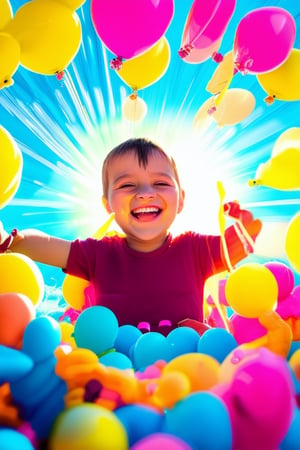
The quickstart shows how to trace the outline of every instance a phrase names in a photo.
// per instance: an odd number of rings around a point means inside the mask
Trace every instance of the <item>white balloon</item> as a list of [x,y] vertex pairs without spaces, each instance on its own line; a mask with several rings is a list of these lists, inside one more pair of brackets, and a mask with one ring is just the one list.
[[133,122],[137,122],[143,120],[146,115],[147,111],[147,106],[144,100],[135,95],[129,95],[124,101],[122,105],[122,111],[123,117],[129,121]]

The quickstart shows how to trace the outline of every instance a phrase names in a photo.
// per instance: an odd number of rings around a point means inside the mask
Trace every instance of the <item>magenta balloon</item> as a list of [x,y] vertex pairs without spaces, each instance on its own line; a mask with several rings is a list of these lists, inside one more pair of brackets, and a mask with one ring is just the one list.
[[178,437],[165,433],[154,433],[149,435],[135,443],[131,448],[131,450],[159,450],[163,449],[174,450],[192,450],[192,448],[184,441]]
[[260,323],[257,318],[249,318],[243,317],[235,313],[234,312],[229,319],[233,335],[239,346],[244,343],[250,342],[265,335],[267,331]]
[[[292,422],[295,402],[295,397],[293,381],[286,360],[265,348],[261,347],[253,352],[252,356],[245,353],[245,358],[241,360],[234,374],[232,382],[226,386],[220,394],[229,411],[232,425],[234,444],[231,450],[249,450],[258,449],[271,450],[278,449]],[[235,354],[241,353],[240,350],[236,350]]]
[[285,264],[277,261],[273,261],[263,264],[271,271],[275,278],[277,282],[278,286],[278,301],[282,300],[289,296],[292,291],[294,287],[294,282],[295,282],[293,273],[291,269]]
[[142,53],[156,43],[165,33],[171,21],[174,11],[174,0],[92,0],[91,1],[91,15],[94,27],[99,37],[106,47],[119,58],[125,59],[129,59]]
[[[218,43],[220,46],[220,40],[224,33],[236,6],[236,0],[194,0],[185,23],[181,44],[181,48],[183,49],[191,47],[202,51],[201,53],[197,53],[197,62],[201,62],[209,58],[215,50],[214,45]],[[184,55],[179,51],[179,55],[185,58],[189,54]],[[203,51],[213,49],[210,54]],[[187,58],[186,62],[189,62],[189,58]]]
[[271,71],[280,66],[288,57],[293,47],[296,35],[296,25],[293,17],[287,10],[277,7],[263,7],[254,10],[245,15],[238,24],[235,35],[233,49],[234,62],[237,70],[243,73],[262,73]]

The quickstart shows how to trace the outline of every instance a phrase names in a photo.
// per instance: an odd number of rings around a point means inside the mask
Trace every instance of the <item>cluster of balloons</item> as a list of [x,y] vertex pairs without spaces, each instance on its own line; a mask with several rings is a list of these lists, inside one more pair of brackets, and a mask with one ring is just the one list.
[[5,21],[1,16],[0,49],[2,63],[0,74],[0,89],[12,85],[13,81],[13,76],[20,64],[30,71],[46,75],[62,74],[64,70],[74,58],[80,47],[82,34],[80,20],[75,10],[84,3],[84,0],[33,0],[23,4],[14,15],[8,0],[1,0],[1,7],[5,13]]
[[[235,102],[234,94],[227,92],[233,77],[237,73],[256,75],[261,86],[268,94],[266,100],[269,104],[276,98],[282,100],[300,100],[299,80],[299,50],[293,47],[296,35],[296,25],[293,17],[287,10],[277,7],[263,7],[255,9],[246,14],[239,22],[235,32],[233,47],[224,57],[222,55],[216,58],[216,49],[220,44],[219,35],[213,41],[213,24],[218,28],[222,24],[224,33],[233,11],[230,7],[234,9],[234,1],[212,2],[209,19],[201,31],[200,21],[204,16],[200,16],[200,11],[204,12],[204,7],[201,2],[194,1],[186,26],[190,27],[189,34],[195,36],[208,45],[216,45],[209,50],[205,57],[213,57],[219,63],[206,88],[213,96],[205,101],[201,106],[194,119],[194,128],[201,128],[208,122],[208,115],[213,117],[219,125],[234,125],[243,121],[253,111],[255,104],[254,96],[249,91],[241,89],[242,101],[237,97]],[[192,43],[186,43],[181,53],[191,55],[194,50]],[[221,108],[224,101],[232,105],[231,96],[235,106],[227,109],[224,105],[225,113]],[[223,14],[218,17],[217,13],[222,10]],[[276,48],[276,53],[271,49]],[[230,113],[232,109],[236,113]]]
[[137,91],[149,86],[160,79],[168,68],[170,60],[170,49],[168,41],[164,35],[170,24],[174,13],[174,0],[159,0],[155,2],[148,0],[141,2],[134,0],[123,2],[119,0],[114,0],[109,2],[101,0],[91,0],[91,15],[94,27],[98,36],[105,46],[116,56],[110,63],[111,68],[115,69],[118,75],[132,90],[132,94],[125,99],[122,105],[122,113],[124,118],[134,122],[142,120],[147,112],[147,106],[143,100],[138,97]]
[[[292,361],[292,366],[280,355],[264,346],[249,348],[239,345],[232,334],[221,328],[212,328],[200,336],[192,328],[182,327],[171,331],[166,337],[156,332],[143,333],[137,328],[130,325],[119,326],[116,318],[110,310],[99,305],[83,310],[74,324],[68,323],[70,329],[66,331],[67,322],[59,322],[48,316],[37,316],[33,305],[25,296],[9,294],[0,298],[1,322],[13,317],[9,340],[7,332],[0,334],[0,393],[1,415],[0,443],[5,449],[8,441],[27,450],[38,449],[47,442],[49,450],[59,450],[88,448],[148,450],[158,443],[168,442],[168,448],[176,450],[188,450],[201,447],[230,449],[277,448],[287,449],[298,442],[300,413],[295,400],[300,391],[300,382],[296,375],[299,369],[300,349],[296,348],[287,358]],[[289,275],[281,270],[276,271],[282,282]],[[196,428],[194,418],[204,417]],[[253,426],[260,431],[253,434]],[[284,295],[284,285],[279,290]],[[17,415],[19,408],[23,416]]]

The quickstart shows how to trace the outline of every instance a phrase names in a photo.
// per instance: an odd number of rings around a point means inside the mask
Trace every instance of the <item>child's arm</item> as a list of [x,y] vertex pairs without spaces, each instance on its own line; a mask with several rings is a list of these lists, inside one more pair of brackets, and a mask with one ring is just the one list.
[[231,263],[233,266],[255,250],[247,238],[251,239],[254,245],[257,237],[260,233],[262,228],[262,222],[258,219],[254,219],[252,214],[250,211],[241,209],[237,202],[230,202],[224,205],[225,214],[237,221],[237,224],[242,224],[242,228],[238,226],[233,225],[225,230],[225,235],[226,245]]
[[23,254],[35,261],[54,266],[65,268],[67,263],[71,243],[70,241],[50,236],[37,230],[25,230],[20,232],[15,230],[9,235],[3,229],[0,221],[0,253],[10,252],[14,252]]

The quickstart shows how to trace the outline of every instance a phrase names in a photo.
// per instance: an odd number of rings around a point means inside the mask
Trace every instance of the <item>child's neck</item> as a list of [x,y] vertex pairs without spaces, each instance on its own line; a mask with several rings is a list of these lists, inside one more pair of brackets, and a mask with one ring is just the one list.
[[126,236],[126,240],[129,247],[134,250],[139,252],[143,252],[146,253],[154,251],[163,246],[166,240],[169,235],[169,233],[167,233],[154,239],[148,240],[141,240],[135,239],[131,237]]

